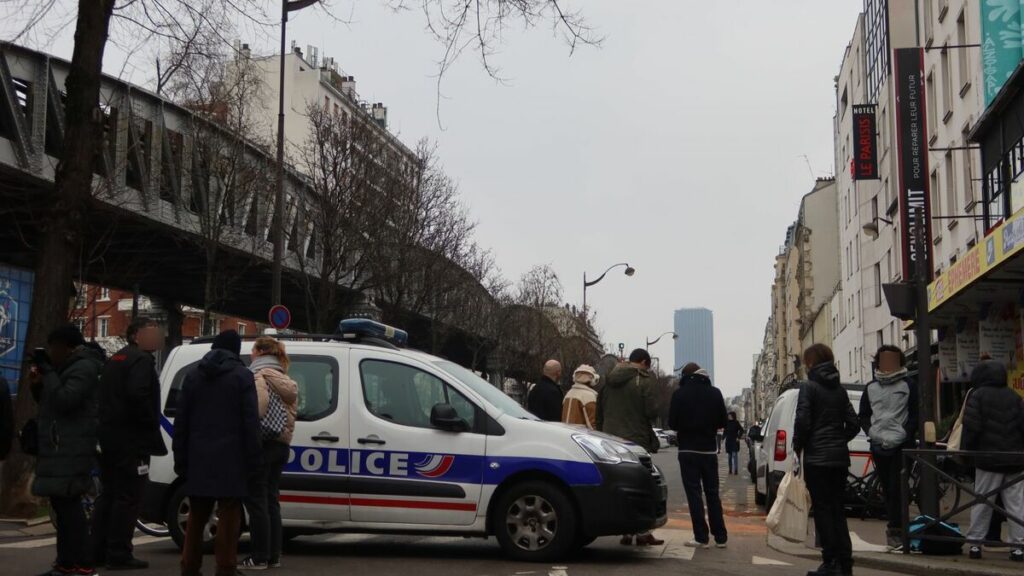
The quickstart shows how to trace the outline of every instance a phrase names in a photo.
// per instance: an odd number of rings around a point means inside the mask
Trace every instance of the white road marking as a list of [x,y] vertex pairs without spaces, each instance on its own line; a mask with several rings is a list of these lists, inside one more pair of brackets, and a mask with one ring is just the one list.
[[792,564],[774,559],[757,556],[753,556],[752,561],[753,565],[768,566],[792,566]]
[[568,572],[566,567],[554,567],[548,572],[548,576],[568,576]]

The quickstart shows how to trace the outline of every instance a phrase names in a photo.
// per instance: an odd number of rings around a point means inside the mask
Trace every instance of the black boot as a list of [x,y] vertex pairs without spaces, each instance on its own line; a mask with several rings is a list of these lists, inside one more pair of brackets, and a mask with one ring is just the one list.
[[839,573],[835,571],[836,569],[836,564],[833,562],[823,562],[817,569],[807,572],[807,576],[832,576]]

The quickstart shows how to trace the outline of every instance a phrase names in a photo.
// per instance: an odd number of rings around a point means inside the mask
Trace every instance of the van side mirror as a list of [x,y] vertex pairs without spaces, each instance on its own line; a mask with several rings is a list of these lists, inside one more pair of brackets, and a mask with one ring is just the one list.
[[469,430],[469,425],[467,421],[459,416],[454,407],[449,404],[439,403],[432,407],[430,418],[430,422],[432,426],[438,429],[451,432],[465,432]]

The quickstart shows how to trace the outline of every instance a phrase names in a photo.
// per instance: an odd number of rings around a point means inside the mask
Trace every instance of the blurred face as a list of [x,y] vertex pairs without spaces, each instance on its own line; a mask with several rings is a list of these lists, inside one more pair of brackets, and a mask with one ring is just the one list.
[[51,342],[47,347],[49,356],[55,367],[63,366],[69,359],[74,349],[60,342]]
[[885,351],[880,353],[878,359],[878,371],[885,373],[897,372],[901,367],[900,358],[900,354],[892,351]]
[[154,324],[141,328],[136,335],[136,343],[141,350],[149,352],[154,352],[163,348],[164,344],[164,335],[161,327]]

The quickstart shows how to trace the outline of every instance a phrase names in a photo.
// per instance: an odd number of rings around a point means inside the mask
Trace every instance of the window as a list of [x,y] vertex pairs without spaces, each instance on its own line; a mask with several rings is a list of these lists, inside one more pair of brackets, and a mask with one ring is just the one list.
[[240,336],[242,336],[246,335],[246,331],[247,325],[244,323],[239,322],[237,325],[237,331]]
[[930,178],[930,195],[931,211],[933,216],[938,216],[942,214],[940,199],[941,199],[939,188],[939,182],[938,169],[932,171]]
[[888,0],[865,0],[863,12],[864,16],[864,42],[865,46],[864,57],[865,74],[867,78],[867,87],[868,103],[877,103],[879,91],[890,70],[890,63],[889,58],[890,52],[888,22],[889,18]]
[[84,318],[75,318],[73,323],[79,331],[84,335],[86,327],[86,322]]
[[926,46],[930,46],[932,44],[934,36],[934,21],[933,4],[932,0],[926,0],[924,3],[924,13],[923,18]]
[[881,306],[883,298],[882,297],[882,287],[881,262],[874,264],[874,278],[875,306]]
[[930,71],[926,78],[926,100],[929,137],[933,138],[937,137],[936,128],[936,113],[937,115],[935,92],[935,84],[933,75]]
[[944,108],[943,123],[948,122],[953,114],[953,110],[952,106],[953,100],[953,81],[948,44],[941,50],[941,62],[943,81],[943,104]]
[[111,297],[110,290],[109,288],[102,287],[99,291],[98,301],[110,301]]
[[[953,156],[951,151],[947,151],[944,159],[946,202],[944,213],[948,215],[955,215],[958,213],[957,202],[956,185]],[[954,227],[958,221],[950,219],[949,224],[950,228]]]
[[[971,150],[966,150],[962,155],[962,168],[961,173],[963,185],[965,206],[974,201],[973,162],[975,151]],[[962,140],[965,146],[969,144],[970,122],[962,129]]]
[[[960,97],[963,98],[970,87],[970,74],[969,63],[971,55],[969,49],[959,48],[958,53],[959,73]],[[965,10],[962,10],[959,15],[957,21],[956,44],[960,46],[967,46],[967,40],[965,16]]]
[[876,332],[876,339],[877,345],[876,349],[879,348],[885,344],[884,331],[881,329]]
[[433,407],[438,404],[450,404],[469,425],[470,429],[474,429],[476,409],[467,399],[436,376],[408,365],[376,360],[364,360],[360,365],[360,370],[364,400],[369,411],[379,418],[401,425],[422,428],[431,428],[430,415]]
[[101,338],[105,338],[109,336],[109,316],[102,316],[97,319],[96,337]]
[[86,288],[83,286],[78,286],[76,293],[75,304],[75,308],[85,308],[87,303],[86,296]]
[[[302,422],[311,422],[320,420],[332,414],[337,409],[338,395],[338,379],[339,367],[337,362],[333,357],[295,354],[290,356],[291,363],[288,374],[297,384],[299,394],[296,420]],[[169,417],[175,417],[177,398],[186,376],[199,364],[195,362],[182,368],[174,375],[164,408],[164,414]],[[249,355],[243,355],[242,359],[247,365],[251,360]]]

